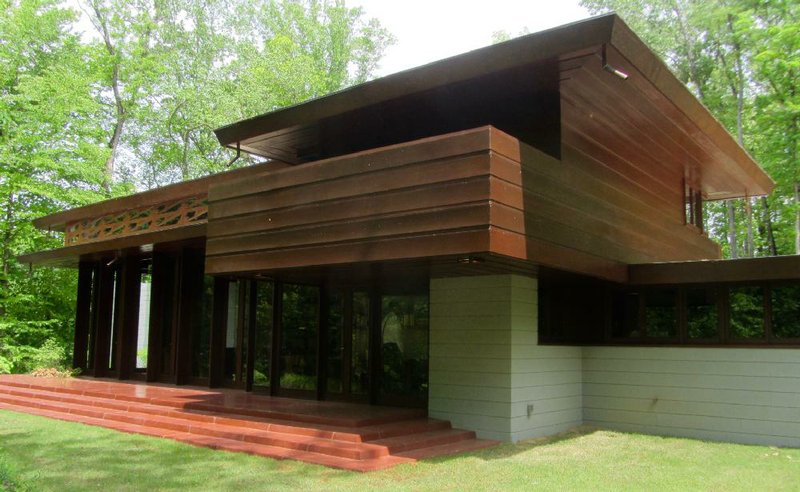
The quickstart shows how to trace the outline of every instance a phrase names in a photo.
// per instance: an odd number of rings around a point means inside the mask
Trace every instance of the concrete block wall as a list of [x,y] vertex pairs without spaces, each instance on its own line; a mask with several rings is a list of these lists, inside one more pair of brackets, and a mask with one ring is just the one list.
[[743,443],[800,447],[800,349],[657,347],[583,347],[583,402],[585,423],[600,427],[629,431]]
[[556,433],[580,424],[582,419],[581,382],[582,348],[539,346],[537,342],[537,279],[516,275],[497,275],[432,279],[430,286],[430,368],[429,415],[434,418],[449,419],[455,427],[475,430],[479,437],[512,441]]

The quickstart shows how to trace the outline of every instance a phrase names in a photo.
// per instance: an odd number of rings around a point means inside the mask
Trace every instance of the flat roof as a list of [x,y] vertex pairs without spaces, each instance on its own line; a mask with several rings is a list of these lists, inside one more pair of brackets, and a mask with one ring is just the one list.
[[[688,141],[700,155],[697,160],[707,183],[703,189],[708,200],[768,194],[775,184],[728,132],[616,14],[608,14],[517,38],[378,79],[296,105],[233,123],[214,131],[222,145],[293,164],[298,164],[372,148],[483,125],[492,125],[558,158],[560,142],[544,132],[559,132],[558,105],[559,82],[572,60],[609,49],[621,65],[632,72],[630,85],[648,96],[663,111],[665,131],[676,133],[675,141]],[[624,92],[610,95],[626,102]],[[518,110],[533,103],[536,107]]]

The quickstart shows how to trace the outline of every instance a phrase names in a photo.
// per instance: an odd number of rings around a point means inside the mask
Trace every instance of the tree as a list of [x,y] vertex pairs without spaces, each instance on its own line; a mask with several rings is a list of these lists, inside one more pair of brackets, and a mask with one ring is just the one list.
[[80,6],[94,28],[94,37],[75,34],[80,12],[64,7],[56,0],[0,0],[0,177],[0,370],[26,371],[47,339],[69,349],[73,329],[76,275],[72,269],[30,269],[14,260],[19,254],[61,246],[59,237],[36,230],[31,223],[34,218],[133,191],[223,170],[232,153],[219,147],[212,130],[218,126],[334,91],[370,78],[391,37],[375,20],[364,20],[362,10],[347,8],[342,1],[212,0],[87,0]]
[[5,33],[0,48],[0,185],[0,338],[0,357],[17,369],[33,356],[32,348],[41,345],[47,338],[55,338],[66,344],[71,330],[74,278],[70,272],[46,270],[30,273],[14,259],[16,255],[35,249],[45,249],[57,245],[57,240],[35,231],[31,223],[35,217],[51,213],[63,207],[79,205],[98,200],[102,171],[96,164],[105,154],[99,144],[102,132],[96,125],[99,110],[94,89],[97,81],[92,65],[93,47],[82,45],[77,37],[68,30],[75,17],[74,13],[59,7],[53,0],[22,0],[17,3],[4,2],[0,11],[0,32]]

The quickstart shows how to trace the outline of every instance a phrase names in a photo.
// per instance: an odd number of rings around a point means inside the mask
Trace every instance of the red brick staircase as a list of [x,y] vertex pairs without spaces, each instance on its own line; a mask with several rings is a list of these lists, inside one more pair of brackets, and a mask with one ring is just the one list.
[[146,384],[78,379],[55,379],[24,376],[0,376],[0,408],[139,434],[168,438],[195,445],[282,459],[292,459],[355,471],[372,471],[426,458],[469,451],[492,446],[497,442],[476,439],[474,432],[452,429],[449,422],[426,418],[423,410],[400,409],[333,402],[322,402],[258,396],[227,390],[220,391]]

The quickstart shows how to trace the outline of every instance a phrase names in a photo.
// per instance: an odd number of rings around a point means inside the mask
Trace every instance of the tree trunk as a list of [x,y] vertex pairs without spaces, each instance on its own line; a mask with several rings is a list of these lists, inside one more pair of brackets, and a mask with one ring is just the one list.
[[736,226],[735,205],[734,200],[731,199],[726,201],[727,216],[728,222],[728,239],[730,250],[730,257],[734,259],[738,258],[737,239]]
[[768,253],[769,256],[777,256],[777,248],[774,235],[770,209],[768,199],[763,195],[760,200],[763,208],[763,213],[762,224],[765,230]]
[[795,182],[794,187],[794,194],[795,216],[795,253],[800,255],[800,182]]
[[102,36],[107,53],[113,58],[113,63],[111,85],[114,98],[114,104],[115,120],[112,135],[109,141],[108,146],[111,150],[110,154],[105,163],[105,176],[103,182],[103,188],[109,193],[113,179],[113,175],[115,168],[116,159],[126,118],[126,113],[120,89],[119,70],[119,59],[117,51],[112,41],[110,32],[108,26],[108,21],[106,14],[97,1],[93,1],[91,4],[95,16],[92,20],[96,28]]
[[[13,193],[9,193],[4,216],[5,230],[3,234],[2,245],[2,256],[0,259],[2,262],[2,274],[0,277],[0,295],[5,297],[8,291],[9,281],[9,268],[11,257],[11,242],[13,235],[12,231],[13,227],[13,208],[15,197]],[[5,316],[5,306],[0,302],[0,319]]]
[[745,197],[744,203],[747,225],[746,243],[744,246],[744,256],[749,257],[754,257],[754,244],[753,221],[753,209],[751,199],[750,197]]

